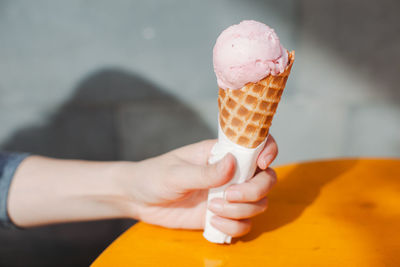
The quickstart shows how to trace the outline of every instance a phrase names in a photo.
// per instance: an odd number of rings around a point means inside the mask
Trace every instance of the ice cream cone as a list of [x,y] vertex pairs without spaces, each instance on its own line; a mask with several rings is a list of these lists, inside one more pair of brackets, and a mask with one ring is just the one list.
[[[211,151],[211,156],[208,163],[213,164],[222,159],[227,153],[231,153],[237,160],[237,164],[235,174],[230,182],[218,188],[209,189],[208,202],[215,198],[224,198],[224,191],[232,184],[239,184],[244,182],[253,176],[256,169],[256,160],[264,145],[269,132],[269,128],[282,94],[294,60],[294,50],[289,55],[288,64],[284,72],[276,76],[270,75],[256,83],[248,83],[243,88],[234,90],[220,88],[218,100],[219,110],[219,120],[218,141]],[[207,210],[206,214],[205,227],[203,235],[209,241],[215,243],[231,243],[231,237],[221,232],[212,226],[210,222],[214,212]]]
[[248,83],[243,88],[235,90],[227,89],[219,89],[218,106],[219,104],[219,121],[221,128],[227,137],[233,142],[247,148],[254,148],[261,144],[268,135],[271,123],[287,81],[295,57],[294,50],[289,54],[288,65],[284,72],[278,75],[269,75],[263,79],[256,83]]
[[[208,163],[214,164],[223,158],[229,152],[236,160],[235,172],[232,179],[227,183],[219,187],[209,189],[208,201],[217,198],[225,198],[225,191],[230,185],[243,183],[254,176],[257,166],[257,159],[266,142],[273,117],[275,113],[294,61],[294,51],[289,53],[280,42],[279,38],[273,29],[263,23],[252,20],[246,20],[225,29],[218,37],[213,49],[213,64],[219,88],[219,95],[218,99],[219,113],[218,141],[213,147]],[[207,208],[203,236],[212,243],[230,243],[232,237],[212,226],[212,219],[215,214]]]

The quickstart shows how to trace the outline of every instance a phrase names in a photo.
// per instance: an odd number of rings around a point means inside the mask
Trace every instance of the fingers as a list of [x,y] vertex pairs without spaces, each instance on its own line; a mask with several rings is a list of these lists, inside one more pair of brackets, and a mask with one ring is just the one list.
[[212,226],[224,233],[230,236],[235,237],[243,236],[249,232],[251,228],[251,222],[249,219],[239,220],[232,220],[224,218],[217,216],[213,216],[210,222]]
[[228,153],[225,157],[218,162],[214,164],[208,165],[204,165],[182,164],[172,169],[171,182],[182,189],[186,189],[190,190],[197,189],[206,189],[220,186],[226,183],[233,178],[235,171],[235,160],[232,154]]
[[171,152],[172,153],[179,157],[179,158],[184,160],[193,164],[202,165],[207,164],[208,160],[210,157],[211,150],[212,148],[215,144],[217,140],[213,139],[214,140],[207,140],[196,143],[179,148]]
[[226,199],[215,199],[211,200],[208,207],[215,215],[211,220],[211,224],[216,228],[224,233],[234,237],[245,235],[246,233],[250,231],[251,225],[250,218],[263,212],[267,209],[268,203],[266,196],[268,192],[276,182],[276,175],[273,169],[269,168],[265,171],[262,171],[249,181],[242,184],[230,186],[226,191],[225,194]]
[[[212,147],[214,146],[217,140],[215,139],[203,141],[193,144],[182,147],[171,152],[180,158],[192,163],[200,165],[207,164],[208,159],[209,159]],[[266,169],[272,162],[276,157],[278,153],[278,148],[275,140],[272,135],[269,135],[265,145],[257,160],[258,166],[262,169]]]
[[278,153],[278,148],[274,138],[270,135],[269,135],[264,148],[260,154],[257,160],[257,164],[259,168],[264,170],[265,169],[271,164],[276,157]]
[[266,197],[254,203],[232,203],[225,200],[221,198],[215,198],[210,201],[208,207],[214,214],[224,218],[233,219],[237,219],[235,220],[250,218],[264,212],[267,208],[268,202]]
[[276,174],[274,170],[270,168],[259,173],[247,182],[240,184],[236,184],[231,186],[226,189],[225,193],[225,197],[227,201],[232,202],[256,202],[264,198],[271,189],[277,180]]

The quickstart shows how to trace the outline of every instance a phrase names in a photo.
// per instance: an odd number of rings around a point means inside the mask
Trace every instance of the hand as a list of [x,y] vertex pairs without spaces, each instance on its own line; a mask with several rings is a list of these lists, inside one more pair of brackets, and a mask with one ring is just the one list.
[[[204,227],[205,214],[207,206],[207,197],[209,188],[221,186],[233,178],[235,171],[235,161],[233,156],[229,154],[216,164],[211,165],[207,164],[211,149],[216,141],[210,140],[183,147],[160,156],[132,164],[128,163],[122,164],[123,169],[119,171],[121,184],[125,191],[124,196],[129,199],[132,207],[132,217],[148,223],[171,228],[200,229]],[[265,211],[267,207],[267,194],[276,181],[275,171],[268,167],[277,155],[277,146],[273,137],[269,136],[265,146],[257,160],[258,170],[253,178],[243,184],[230,186],[226,190],[226,199],[212,199],[208,208],[216,214],[212,219],[211,224],[222,232],[234,237],[246,234],[251,228],[250,218]]]

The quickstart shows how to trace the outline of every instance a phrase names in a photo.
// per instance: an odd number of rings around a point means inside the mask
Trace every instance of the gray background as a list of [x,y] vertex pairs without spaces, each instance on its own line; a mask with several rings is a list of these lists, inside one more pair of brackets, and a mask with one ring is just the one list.
[[[97,160],[138,160],[165,152],[173,148],[204,139],[216,137],[217,88],[212,66],[212,48],[218,35],[223,29],[244,19],[260,20],[274,28],[286,48],[296,50],[296,61],[271,130],[279,145],[280,154],[275,164],[324,158],[361,156],[376,157],[400,157],[400,4],[395,0],[375,1],[371,0],[333,1],[303,0],[193,1],[178,0],[152,1],[3,1],[0,6],[0,149],[24,151],[62,158],[77,158]],[[133,222],[117,220],[104,222],[83,223],[45,227],[23,231],[0,231],[0,266],[86,266],[116,237]]]

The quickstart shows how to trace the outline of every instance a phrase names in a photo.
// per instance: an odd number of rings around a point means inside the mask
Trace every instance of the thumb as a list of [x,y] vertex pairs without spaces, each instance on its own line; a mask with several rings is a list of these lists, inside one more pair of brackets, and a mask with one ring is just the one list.
[[221,160],[214,164],[206,165],[198,166],[200,165],[188,165],[184,166],[180,173],[179,177],[176,177],[176,181],[182,189],[190,190],[197,189],[206,189],[220,186],[225,184],[233,178],[235,172],[236,164],[234,156],[228,152]]

